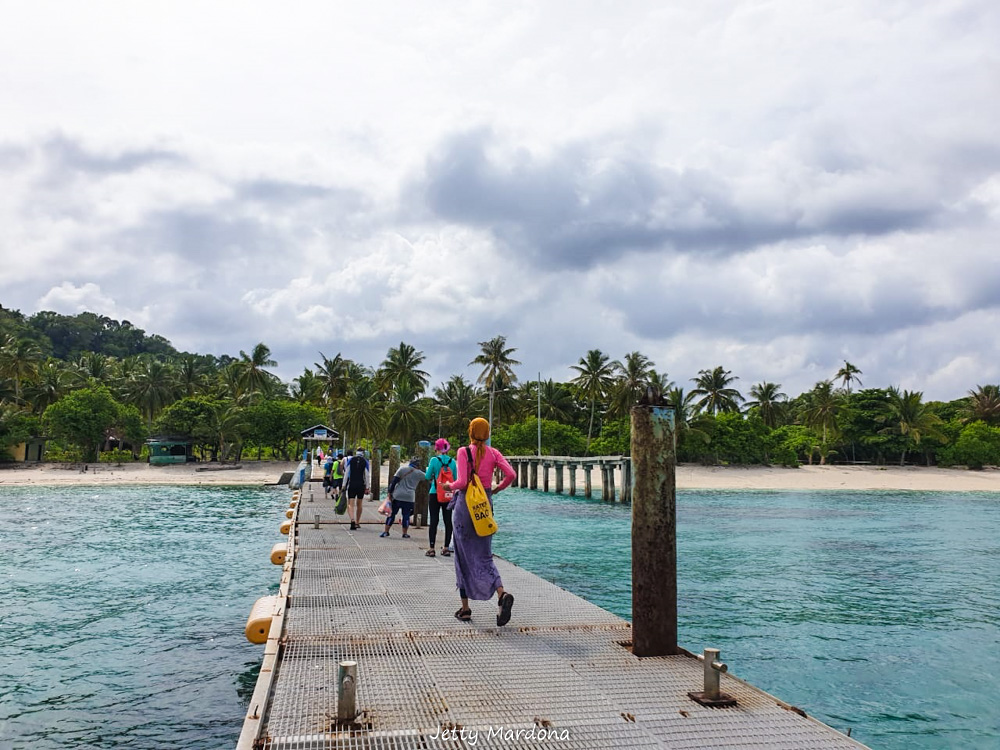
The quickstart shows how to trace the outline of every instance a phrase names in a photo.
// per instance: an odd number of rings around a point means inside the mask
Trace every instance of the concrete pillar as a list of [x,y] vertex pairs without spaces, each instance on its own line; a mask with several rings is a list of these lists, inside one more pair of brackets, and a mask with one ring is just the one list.
[[[519,477],[520,475],[519,470],[520,460],[516,460],[511,462],[514,473],[514,477],[513,481],[510,486],[513,487],[519,487]],[[510,459],[507,460],[510,462]]]
[[554,463],[555,473],[555,491],[558,495],[563,493],[563,483],[564,465],[561,461],[557,461]]
[[547,462],[543,462],[542,465],[543,491],[548,493],[550,489],[549,484],[549,468],[550,464]]
[[530,460],[530,468],[529,483],[530,489],[537,490],[538,488],[538,467],[539,462],[536,460]]
[[591,473],[593,466],[589,463],[585,463],[582,467],[584,471],[585,477],[584,493],[586,498],[592,498],[592,484]]
[[[415,493],[415,499],[413,527],[418,529],[428,524],[428,507],[430,482],[423,478],[418,484]],[[431,447],[430,441],[421,441],[417,444],[415,453],[419,459],[419,467],[425,471],[429,463]]]
[[577,464],[571,463],[567,464],[568,474],[569,485],[568,494],[571,496],[575,496],[576,492],[576,478]]
[[616,466],[615,463],[608,463],[606,466],[608,478],[608,501],[613,503],[616,502],[616,485],[615,470]]
[[673,408],[637,404],[631,408],[631,451],[634,473],[634,491],[632,505],[632,589],[633,653],[639,657],[672,655],[677,654],[676,500],[674,434],[675,416]]
[[520,481],[519,486],[523,488],[529,487],[528,474],[529,463],[526,459],[520,462],[519,470],[520,468]]

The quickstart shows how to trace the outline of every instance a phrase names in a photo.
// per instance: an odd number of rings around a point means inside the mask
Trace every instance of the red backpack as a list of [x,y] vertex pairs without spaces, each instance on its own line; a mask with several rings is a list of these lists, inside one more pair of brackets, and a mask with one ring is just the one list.
[[[442,483],[451,483],[455,481],[453,473],[450,467],[452,458],[445,456],[440,456],[441,468],[435,478],[437,498],[440,503],[447,503],[451,501],[454,493],[451,489],[445,490],[441,487]],[[447,457],[448,463],[444,463]]]

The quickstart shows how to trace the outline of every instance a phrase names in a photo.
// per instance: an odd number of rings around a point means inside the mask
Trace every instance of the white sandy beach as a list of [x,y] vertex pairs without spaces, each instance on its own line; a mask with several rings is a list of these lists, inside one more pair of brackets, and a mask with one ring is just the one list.
[[[770,467],[708,467],[682,464],[677,470],[677,488],[682,489],[874,490],[977,491],[1000,492],[1000,470],[969,471],[961,468],[842,466],[804,466],[797,469]],[[51,464],[22,464],[0,468],[0,486],[49,485],[146,484],[225,485],[259,486],[276,483],[283,472],[296,470],[296,462],[246,461],[238,469],[223,468],[210,464],[192,464],[169,466],[151,466],[145,463],[127,464],[89,464],[85,473],[81,465]],[[582,494],[584,480],[582,469],[577,477],[577,493]],[[599,487],[600,472],[594,471],[591,476],[595,487]],[[383,464],[383,487],[388,482],[387,465]]]

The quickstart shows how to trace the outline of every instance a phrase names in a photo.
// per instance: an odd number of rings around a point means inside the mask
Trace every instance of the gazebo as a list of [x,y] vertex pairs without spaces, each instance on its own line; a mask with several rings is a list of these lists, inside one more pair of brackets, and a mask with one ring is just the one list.
[[331,446],[341,438],[339,432],[325,425],[319,424],[301,431],[301,437],[306,447],[310,452],[314,451],[317,447],[326,446]]

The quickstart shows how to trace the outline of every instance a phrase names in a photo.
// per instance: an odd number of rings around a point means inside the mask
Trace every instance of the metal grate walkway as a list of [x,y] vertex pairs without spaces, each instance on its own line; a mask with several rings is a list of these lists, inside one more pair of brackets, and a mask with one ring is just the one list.
[[[632,630],[627,622],[503,560],[497,561],[505,585],[516,597],[513,619],[504,629],[495,626],[496,602],[472,602],[473,623],[460,622],[451,614],[459,607],[451,558],[425,557],[426,531],[413,530],[413,540],[401,540],[398,524],[389,539],[381,539],[373,502],[364,509],[372,522],[352,533],[318,486],[306,485],[299,503],[261,672],[240,739],[238,749],[307,750],[326,748],[403,749],[540,748],[564,750],[576,748],[759,748],[796,750],[865,747],[821,723],[800,715],[773,697],[729,675],[722,675],[722,690],[738,699],[737,708],[706,708],[688,699],[687,692],[702,690],[703,664],[688,655],[638,659],[627,649]],[[337,667],[342,659],[358,662],[357,706],[361,714],[351,729],[337,728]]]

